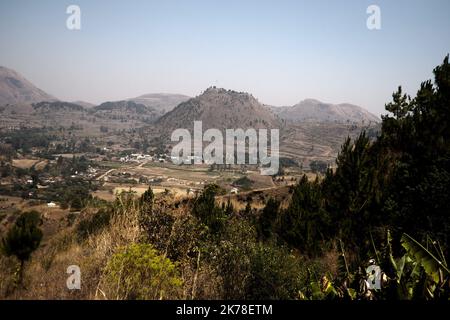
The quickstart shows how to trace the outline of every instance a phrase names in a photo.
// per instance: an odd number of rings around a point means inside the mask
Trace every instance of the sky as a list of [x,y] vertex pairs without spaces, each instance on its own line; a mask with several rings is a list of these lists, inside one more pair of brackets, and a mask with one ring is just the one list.
[[[392,93],[400,84],[413,97],[423,80],[432,79],[432,71],[450,51],[450,1],[446,0],[370,0],[316,1],[212,0],[205,1],[187,0],[142,1],[70,0],[0,0],[0,65],[16,70],[40,88],[60,99],[70,101],[81,100],[95,103],[130,98],[149,93],[178,93],[193,96],[200,95],[209,85],[251,93],[262,103],[279,106],[293,105],[306,98],[312,98],[331,103],[351,103],[359,105],[378,115],[384,112],[384,105],[391,100]],[[70,15],[65,12],[69,5],[78,5],[81,10],[81,30],[69,30],[65,24]],[[368,5],[378,5],[381,15],[381,30],[368,30],[366,23],[370,15],[366,12]]]

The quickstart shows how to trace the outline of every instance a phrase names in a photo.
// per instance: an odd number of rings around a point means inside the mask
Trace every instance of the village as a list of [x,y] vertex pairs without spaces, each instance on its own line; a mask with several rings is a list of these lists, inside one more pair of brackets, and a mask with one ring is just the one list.
[[196,165],[174,164],[172,157],[169,153],[131,153],[121,156],[116,155],[115,150],[104,148],[101,153],[106,153],[108,158],[96,153],[64,154],[55,154],[53,159],[43,159],[38,157],[39,153],[36,148],[30,156],[12,159],[9,168],[14,174],[5,174],[0,183],[1,195],[43,202],[49,208],[61,208],[75,211],[83,205],[76,203],[85,201],[90,197],[106,201],[113,201],[117,195],[123,192],[132,192],[138,196],[145,192],[150,186],[155,194],[170,194],[176,197],[194,197],[208,184],[214,183],[220,185],[228,195],[236,195],[244,191],[271,188],[285,184],[293,183],[292,177],[284,179],[260,175],[257,166],[235,165],[219,165],[204,163]]

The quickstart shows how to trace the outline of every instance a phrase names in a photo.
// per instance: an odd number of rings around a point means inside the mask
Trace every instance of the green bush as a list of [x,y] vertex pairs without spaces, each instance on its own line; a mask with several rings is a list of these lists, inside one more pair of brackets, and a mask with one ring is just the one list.
[[82,240],[88,237],[89,235],[94,234],[109,224],[112,214],[110,210],[106,209],[101,209],[89,217],[80,221],[76,227],[76,233],[78,240]]
[[231,218],[227,224],[220,241],[209,249],[211,262],[222,281],[221,299],[248,299],[253,300],[276,299],[294,299],[298,297],[298,293],[301,287],[301,281],[305,278],[306,270],[302,269],[302,265],[300,259],[291,254],[288,250],[271,242],[266,243],[258,242],[255,225],[239,218]]
[[121,299],[135,299],[139,300],[156,299],[174,299],[179,297],[179,290],[182,285],[182,281],[176,266],[171,260],[161,255],[149,244],[133,244],[120,249],[117,253],[112,256],[107,265],[105,271],[104,281],[108,298]]
[[302,280],[305,273],[300,263],[299,259],[283,248],[270,244],[264,244],[260,243],[254,249],[251,256],[250,275],[247,281],[245,290],[246,294],[245,298],[253,300],[281,300],[294,299],[298,298],[298,293],[301,286]]

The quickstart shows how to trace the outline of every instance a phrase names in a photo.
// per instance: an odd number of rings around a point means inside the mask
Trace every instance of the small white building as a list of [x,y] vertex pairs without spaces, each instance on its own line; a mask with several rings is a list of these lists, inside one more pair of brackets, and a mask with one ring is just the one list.
[[50,208],[55,208],[57,206],[54,202],[50,202],[46,204],[48,205],[47,206]]
[[231,194],[238,194],[238,188],[232,188],[230,191]]

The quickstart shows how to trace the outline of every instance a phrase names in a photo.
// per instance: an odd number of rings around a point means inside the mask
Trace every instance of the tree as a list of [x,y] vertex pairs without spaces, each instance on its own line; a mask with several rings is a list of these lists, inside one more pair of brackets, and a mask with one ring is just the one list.
[[263,239],[267,239],[271,237],[277,217],[278,217],[280,203],[274,199],[270,198],[267,203],[263,210],[259,219],[259,232]]
[[324,203],[321,191],[321,187],[318,181],[313,182],[309,182],[306,176],[304,175],[294,189],[291,202],[288,208],[282,214],[280,218],[280,222],[277,228],[277,232],[279,236],[292,246],[304,251],[307,255],[316,255],[322,252],[322,242],[327,239],[330,227],[329,215],[324,209]]
[[80,197],[75,195],[70,204],[71,208],[71,211],[78,211],[82,209],[83,207],[83,203]]
[[245,217],[249,217],[252,213],[252,211],[251,200],[247,200],[246,206],[244,210],[244,215]]
[[220,189],[217,185],[213,184],[206,186],[200,196],[195,200],[193,210],[193,215],[200,219],[201,222],[210,228],[213,233],[216,233],[220,231],[226,218],[225,212],[220,207],[216,205],[215,201],[215,197]]
[[328,165],[326,162],[318,160],[314,160],[310,162],[310,167],[313,173],[326,173],[328,166]]
[[233,214],[234,210],[234,208],[230,198],[228,198],[227,202],[224,208],[224,212],[226,216],[231,216]]
[[365,132],[362,132],[353,143],[349,137],[343,145],[336,161],[337,165],[336,172],[328,171],[322,184],[322,188],[325,204],[325,208],[335,222],[335,234],[345,242],[347,246],[357,247],[362,245],[368,238],[369,230],[379,223],[380,217],[380,209],[384,183],[382,175],[386,173],[383,169],[384,162],[382,153],[375,147],[371,143]]
[[151,188],[151,186],[149,186],[147,190],[142,194],[140,199],[141,205],[147,205],[152,206],[153,204],[154,198],[154,194]]
[[387,105],[386,109],[392,113],[383,117],[382,134],[378,143],[381,147],[381,151],[390,156],[391,168],[388,172],[391,182],[385,190],[385,205],[382,209],[385,215],[390,217],[390,224],[402,227],[397,233],[397,241],[402,231],[421,239],[429,233],[434,237],[440,240],[447,246],[449,242],[448,238],[450,222],[450,203],[447,198],[450,193],[450,84],[450,70],[449,57],[447,56],[441,65],[434,69],[434,84],[430,80],[422,83],[414,99],[407,99],[400,89],[393,95],[393,102]]
[[6,236],[2,241],[2,249],[7,256],[15,256],[20,261],[19,278],[19,283],[21,282],[24,263],[29,260],[32,253],[34,251],[39,247],[43,234],[39,227],[42,222],[39,213],[35,210],[30,212],[26,212],[21,214],[13,226],[8,232]]

